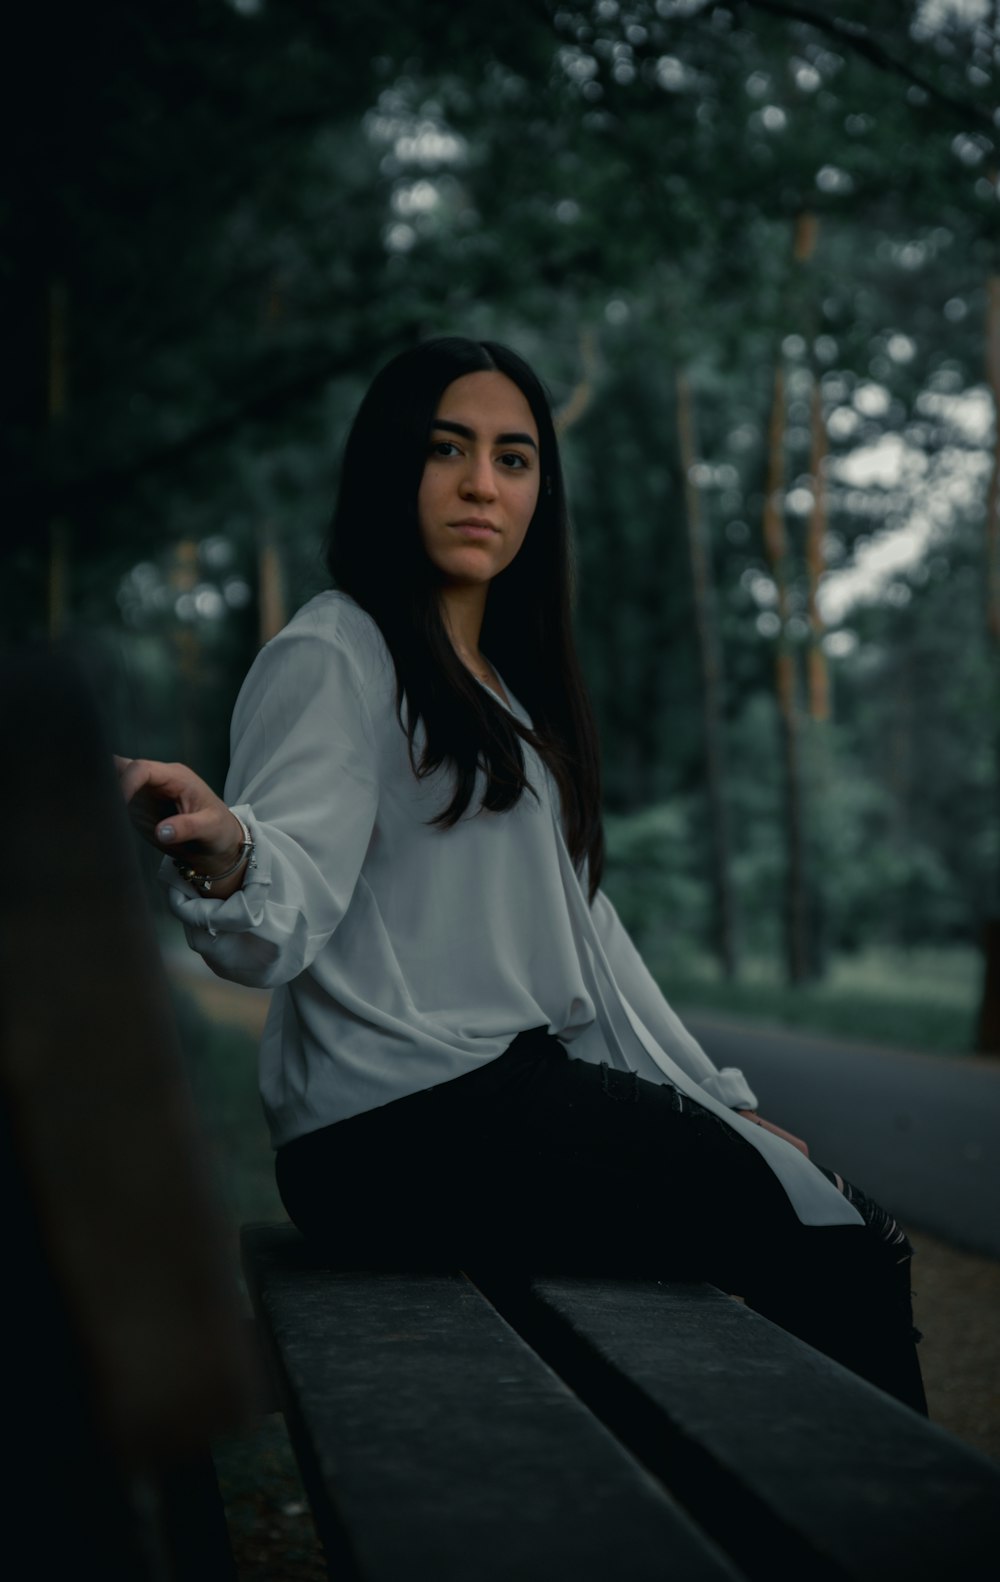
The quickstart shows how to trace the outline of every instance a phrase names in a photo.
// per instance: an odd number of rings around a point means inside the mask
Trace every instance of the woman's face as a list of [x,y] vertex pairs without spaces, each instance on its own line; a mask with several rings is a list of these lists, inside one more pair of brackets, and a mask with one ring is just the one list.
[[539,435],[531,409],[520,389],[505,375],[493,370],[473,372],[454,381],[444,392],[435,415],[418,496],[419,527],[424,550],[449,586],[487,583],[512,562],[523,544],[539,495]]

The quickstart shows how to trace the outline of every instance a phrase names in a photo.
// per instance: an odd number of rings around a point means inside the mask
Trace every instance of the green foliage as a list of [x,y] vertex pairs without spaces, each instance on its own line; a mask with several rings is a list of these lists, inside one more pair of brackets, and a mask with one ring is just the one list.
[[677,953],[694,950],[705,937],[707,923],[705,891],[693,859],[690,837],[692,820],[689,811],[677,804],[655,804],[632,815],[609,815],[606,820],[607,862],[605,887],[625,925],[639,947],[675,960]]
[[977,952],[968,947],[904,951],[871,946],[861,954],[835,958],[825,981],[792,989],[782,982],[773,956],[747,960],[740,983],[725,983],[710,958],[690,959],[677,968],[662,960],[653,963],[659,981],[671,1003],[682,1012],[719,1016],[864,1043],[944,1054],[966,1054],[972,1047],[975,1011],[980,987],[980,965]]
[[218,1193],[233,1227],[248,1221],[282,1219],[283,1211],[274,1181],[273,1156],[261,1107],[257,1082],[257,1037],[229,1022],[214,1022],[204,1015],[192,996],[174,987],[173,998],[182,1051],[198,1114],[206,1137]]
[[[43,9],[24,16],[11,111],[25,138],[2,215],[11,417],[0,441],[11,504],[0,619],[8,641],[43,632],[49,619],[52,525],[67,536],[70,625],[100,639],[108,697],[124,750],[187,758],[219,784],[230,704],[256,646],[260,544],[276,543],[289,611],[323,583],[320,554],[345,426],[374,367],[413,337],[451,330],[508,339],[539,365],[560,405],[581,378],[583,331],[598,345],[588,410],[565,438],[577,533],[581,646],[605,744],[611,883],[635,929],[679,952],[707,939],[708,828],[700,686],[677,423],[676,370],[687,371],[696,409],[699,493],[714,574],[723,657],[733,877],[746,950],[779,949],[786,821],[773,690],[775,592],[760,537],[774,369],[785,368],[784,462],[790,610],[785,635],[801,661],[809,644],[803,515],[821,482],[828,506],[827,562],[840,573],[926,515],[924,552],[832,617],[835,727],[810,734],[805,793],[811,920],[818,958],[874,940],[973,940],[1000,869],[995,736],[1000,694],[982,623],[982,527],[989,431],[967,421],[982,374],[986,279],[997,269],[995,39],[975,9],[845,0],[835,10],[659,0],[596,0],[485,11],[428,0],[377,0],[348,17],[342,5],[181,0],[164,12],[118,1],[65,12],[53,51]],[[830,454],[823,480],[811,477],[809,401],[819,379]],[[818,246],[807,265],[793,261],[794,221],[807,211],[819,220]],[[193,547],[192,587],[180,585],[178,544]]]
[[957,875],[949,871],[943,855],[897,826],[897,809],[887,790],[866,777],[856,764],[841,763],[823,809],[823,840],[815,859],[824,866],[819,877],[826,909],[828,947],[837,950],[857,950],[866,941],[912,946],[920,943],[946,943],[967,933],[968,906]]

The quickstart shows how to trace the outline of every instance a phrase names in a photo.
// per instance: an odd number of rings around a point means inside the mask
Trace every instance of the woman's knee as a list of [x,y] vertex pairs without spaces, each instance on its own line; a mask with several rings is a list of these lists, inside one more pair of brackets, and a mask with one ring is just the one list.
[[866,1227],[876,1239],[896,1254],[894,1262],[902,1262],[913,1255],[913,1247],[905,1233],[891,1213],[852,1182],[831,1169],[820,1166],[823,1174],[834,1183],[860,1215]]

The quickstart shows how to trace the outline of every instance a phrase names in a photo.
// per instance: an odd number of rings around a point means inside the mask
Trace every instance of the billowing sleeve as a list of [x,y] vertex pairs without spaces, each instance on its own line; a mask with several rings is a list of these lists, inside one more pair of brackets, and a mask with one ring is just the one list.
[[256,844],[256,866],[248,870],[242,889],[222,901],[196,895],[167,858],[160,871],[171,909],[184,925],[187,939],[218,975],[252,986],[271,987],[289,981],[308,967],[333,933],[348,908],[374,828],[378,797],[374,732],[356,659],[336,624],[327,630],[314,623],[301,623],[283,632],[260,652],[237,699],[231,734],[231,763],[224,794],[226,802],[245,821]]
[[757,1100],[740,1070],[734,1067],[716,1068],[670,1006],[642,959],[612,904],[602,890],[597,890],[591,910],[595,927],[619,989],[646,1028],[667,1055],[710,1096],[728,1107],[736,1109],[756,1109]]

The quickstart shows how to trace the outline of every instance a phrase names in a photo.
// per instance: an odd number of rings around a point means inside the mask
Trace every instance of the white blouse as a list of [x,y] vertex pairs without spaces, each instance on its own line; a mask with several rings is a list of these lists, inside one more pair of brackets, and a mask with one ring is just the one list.
[[[861,1222],[843,1195],[792,1145],[733,1113],[757,1103],[739,1070],[716,1068],[668,1005],[603,891],[590,906],[563,838],[557,787],[542,759],[524,743],[527,776],[535,789],[504,814],[477,809],[482,780],[459,824],[446,832],[427,823],[450,801],[451,776],[446,767],[418,782],[397,717],[394,666],[377,624],[348,595],[328,591],[311,600],[257,656],[235,704],[225,799],[250,828],[257,856],[241,890],[223,901],[200,896],[165,859],[160,875],[190,943],[220,976],[273,991],[259,1063],[262,1098],[275,1148],[300,1135],[460,1075],[500,1055],[519,1031],[544,1026],[583,1059],[632,1070],[655,1082],[667,1081],[738,1129],[769,1161],[804,1224]],[[529,726],[530,718],[507,688],[514,715]]]

